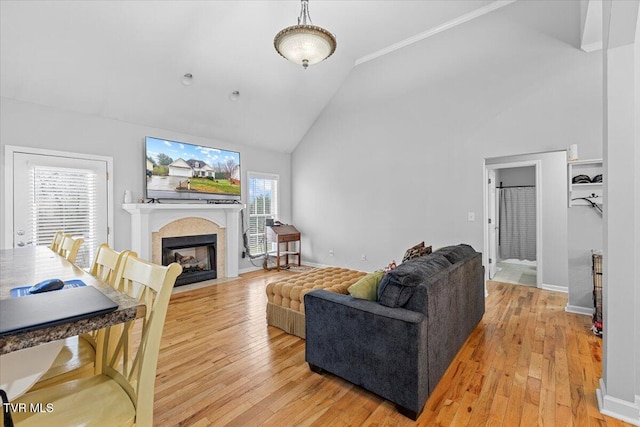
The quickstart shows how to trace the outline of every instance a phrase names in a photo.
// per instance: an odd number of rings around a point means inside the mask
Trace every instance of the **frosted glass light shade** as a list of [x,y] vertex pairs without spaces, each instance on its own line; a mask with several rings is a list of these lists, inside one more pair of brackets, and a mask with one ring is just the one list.
[[308,65],[312,65],[322,61],[332,55],[335,51],[337,45],[335,37],[328,31],[320,27],[312,25],[295,25],[284,29],[277,34],[274,40],[274,46],[280,55],[292,62],[307,68]]

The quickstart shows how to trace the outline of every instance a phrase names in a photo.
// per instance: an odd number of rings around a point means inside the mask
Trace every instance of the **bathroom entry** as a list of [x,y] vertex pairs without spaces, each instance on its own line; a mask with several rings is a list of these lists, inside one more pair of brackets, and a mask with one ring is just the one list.
[[515,164],[492,165],[487,171],[488,181],[487,203],[489,223],[488,222],[489,263],[488,275],[490,280],[533,286],[538,286],[537,268],[538,262],[537,255],[538,241],[537,216],[538,190],[536,186],[536,164],[531,164],[522,166]]
[[492,280],[536,286],[536,269],[537,265],[536,256],[536,191],[535,166],[496,169],[496,202],[497,250],[496,273]]

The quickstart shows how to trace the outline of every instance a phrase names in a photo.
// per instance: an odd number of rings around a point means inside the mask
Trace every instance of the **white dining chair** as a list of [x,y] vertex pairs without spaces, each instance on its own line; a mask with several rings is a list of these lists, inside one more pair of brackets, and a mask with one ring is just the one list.
[[58,253],[69,261],[75,263],[78,251],[84,240],[82,237],[75,238],[70,234],[65,234],[58,248]]
[[132,291],[136,298],[146,304],[146,314],[139,325],[141,333],[129,334],[135,321],[126,324],[115,346],[110,344],[111,334],[103,334],[105,342],[102,347],[102,371],[99,375],[70,381],[28,393],[13,402],[14,406],[23,404],[27,407],[43,402],[50,403],[55,410],[51,412],[15,412],[11,415],[18,426],[106,425],[110,426],[131,425],[151,427],[153,422],[154,387],[159,349],[168,305],[175,280],[183,268],[176,263],[166,266],[156,265],[126,254],[118,271],[116,282],[118,289]]
[[61,243],[64,236],[64,232],[62,231],[57,231],[54,236],[52,241],[50,245],[50,249],[57,253],[58,253],[60,244]]
[[[31,390],[35,390],[74,379],[97,375],[101,370],[101,358],[96,358],[96,354],[101,354],[102,349],[98,347],[104,341],[99,339],[99,333],[104,333],[104,330],[100,330],[78,336],[71,337],[64,340],[64,344],[51,366],[33,386]],[[109,285],[115,288],[117,271],[126,253],[137,257],[135,252],[126,250],[119,252],[109,247],[107,243],[102,243],[97,249],[93,264],[90,270],[91,274]],[[114,326],[112,332],[118,328]]]

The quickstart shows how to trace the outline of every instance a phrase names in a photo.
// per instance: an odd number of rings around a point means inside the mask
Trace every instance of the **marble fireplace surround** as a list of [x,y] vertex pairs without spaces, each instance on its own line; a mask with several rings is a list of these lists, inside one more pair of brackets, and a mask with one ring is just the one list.
[[167,203],[147,203],[145,204],[122,204],[123,209],[131,214],[131,250],[136,251],[140,258],[156,263],[161,264],[161,238],[203,234],[218,234],[217,255],[217,278],[224,278],[237,277],[239,273],[239,249],[241,204],[189,204]]

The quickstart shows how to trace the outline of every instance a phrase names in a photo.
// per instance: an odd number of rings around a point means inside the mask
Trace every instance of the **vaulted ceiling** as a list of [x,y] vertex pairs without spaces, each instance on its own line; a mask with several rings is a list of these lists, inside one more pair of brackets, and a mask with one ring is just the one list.
[[[282,28],[295,24],[300,10],[299,0],[277,1],[4,1],[0,2],[0,94],[4,97],[225,141],[291,153],[320,114],[352,69],[398,48],[504,7],[509,7],[514,0],[492,1],[485,0],[365,1],[310,0],[312,22],[334,33],[338,41],[337,51],[331,58],[306,70],[283,59],[273,49],[273,37]],[[192,85],[183,85],[180,78],[187,73],[194,75]],[[234,91],[241,92],[238,101],[231,101],[228,96]]]

